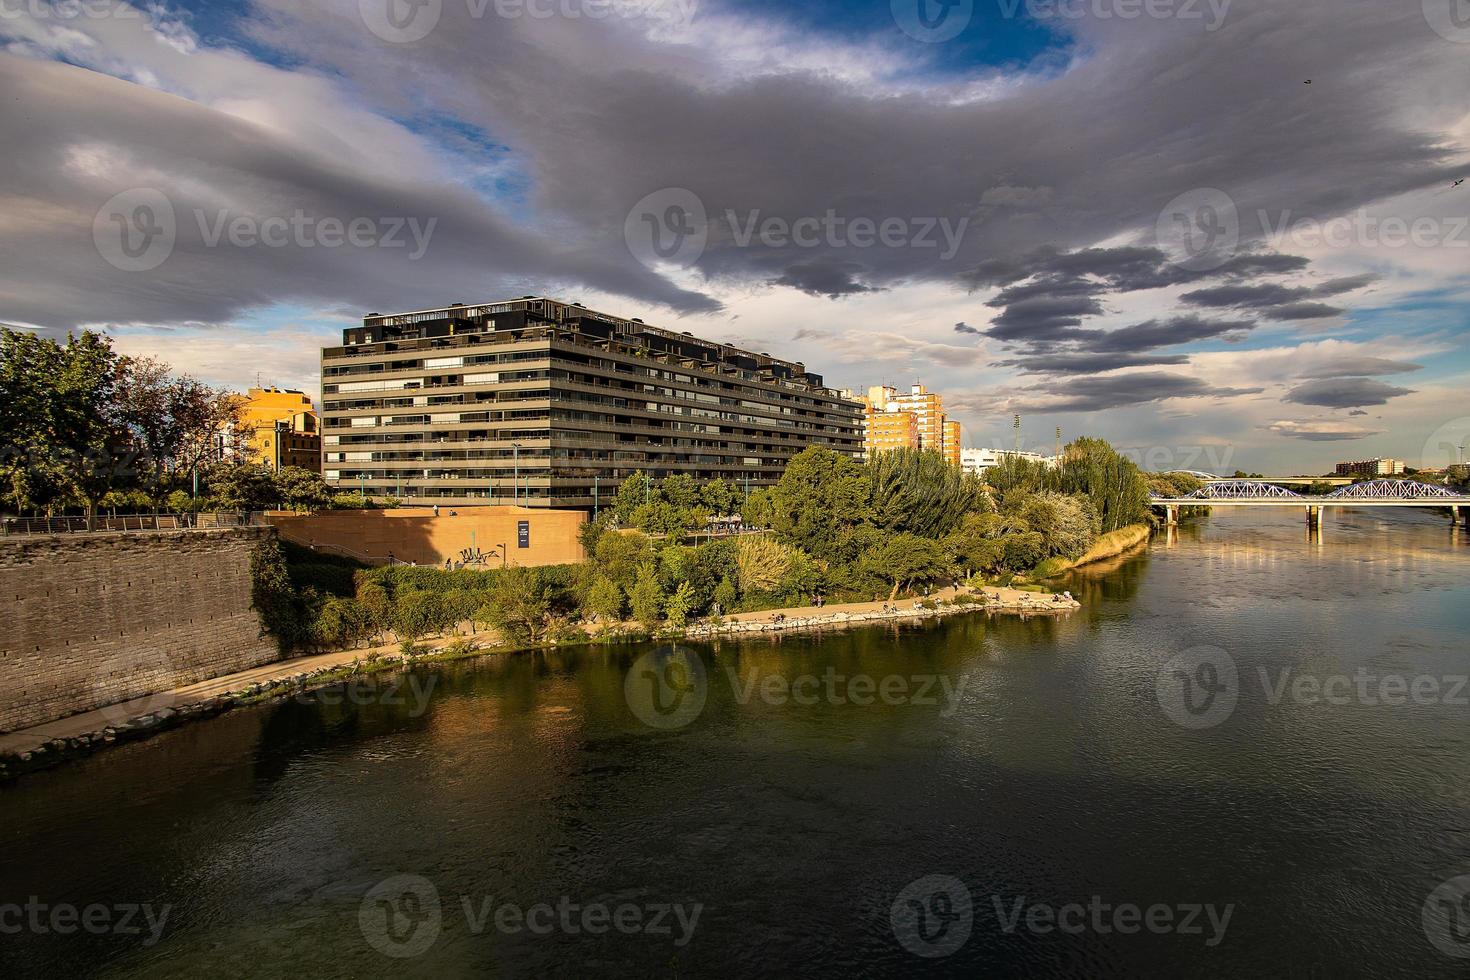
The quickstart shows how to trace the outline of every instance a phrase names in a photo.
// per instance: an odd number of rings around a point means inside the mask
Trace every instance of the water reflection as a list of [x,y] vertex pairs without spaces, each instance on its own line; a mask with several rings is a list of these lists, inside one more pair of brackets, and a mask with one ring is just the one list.
[[[147,950],[117,937],[16,936],[0,946],[5,975],[233,975],[247,962],[252,975],[432,973],[779,973],[784,976],[907,975],[920,967],[952,975],[1269,975],[1297,973],[1451,976],[1457,965],[1428,945],[1417,917],[1426,894],[1462,867],[1470,837],[1470,706],[1313,703],[1278,694],[1298,677],[1470,674],[1466,538],[1426,512],[1342,512],[1313,540],[1298,510],[1218,512],[1206,523],[1183,525],[1142,553],[1073,571],[1065,584],[1084,604],[1073,616],[1023,619],[976,614],[927,623],[685,645],[706,670],[700,710],[676,727],[649,726],[629,705],[625,682],[648,645],[550,651],[413,669],[427,695],[420,709],[385,695],[401,677],[381,676],[354,698],[292,700],[235,712],[3,787],[1,895],[61,895],[73,901],[168,902],[178,907],[165,941]],[[699,900],[709,906],[694,942],[680,949],[621,936],[480,934],[450,920],[429,952],[406,964],[390,962],[362,938],[357,905],[374,883],[403,872],[426,876],[446,899],[489,894],[524,904],[564,895],[591,900]],[[1048,901],[1220,901],[1239,905],[1227,942],[1207,951],[1178,937],[1013,935],[986,918],[951,958],[923,963],[896,942],[887,915],[894,896],[922,874],[959,877],[986,910],[991,892]],[[1240,696],[1226,719],[1204,730],[1176,725],[1157,700],[1161,667],[1196,646],[1222,650],[1239,670]],[[855,677],[902,679],[906,697],[854,696]],[[924,678],[948,697],[917,697]]]

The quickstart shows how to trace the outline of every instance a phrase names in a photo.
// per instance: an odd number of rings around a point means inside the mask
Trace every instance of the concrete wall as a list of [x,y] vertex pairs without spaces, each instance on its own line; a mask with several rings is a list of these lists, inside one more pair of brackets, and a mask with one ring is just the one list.
[[251,609],[250,553],[274,531],[260,527],[199,531],[81,534],[0,538],[0,731],[10,731],[278,660],[280,656],[274,641],[262,637],[258,615]]
[[[585,559],[577,534],[587,517],[583,511],[507,506],[441,506],[437,518],[431,507],[329,511],[306,515],[270,512],[265,518],[279,530],[281,538],[329,553],[346,555],[372,564],[386,563],[390,556],[398,561],[443,566],[446,559],[458,562],[464,549],[478,549],[487,556],[486,567],[497,568],[502,566],[502,545],[506,565],[534,566],[574,563]],[[521,521],[529,522],[529,547],[520,549],[518,526]]]

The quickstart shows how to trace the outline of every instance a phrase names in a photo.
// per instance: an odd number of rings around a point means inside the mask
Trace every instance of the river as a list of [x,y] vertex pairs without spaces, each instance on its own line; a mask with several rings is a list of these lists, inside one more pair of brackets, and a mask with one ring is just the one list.
[[1470,859],[1470,538],[1430,512],[1357,511],[1331,515],[1321,539],[1310,538],[1300,510],[1227,510],[1127,558],[1074,572],[1068,585],[1084,608],[1062,619],[959,616],[927,624],[684,645],[592,648],[468,661],[234,712],[0,786],[0,973],[9,976],[905,975],[1024,976],[1458,976],[1470,961]]

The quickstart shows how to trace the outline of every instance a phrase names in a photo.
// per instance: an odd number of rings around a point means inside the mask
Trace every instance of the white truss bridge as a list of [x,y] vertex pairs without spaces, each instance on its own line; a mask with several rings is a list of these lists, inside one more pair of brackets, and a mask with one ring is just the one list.
[[1334,507],[1416,507],[1449,508],[1452,523],[1459,523],[1461,507],[1470,507],[1470,495],[1458,493],[1441,486],[1414,481],[1380,479],[1341,487],[1329,494],[1318,496],[1304,495],[1264,481],[1232,480],[1213,482],[1189,495],[1181,497],[1151,497],[1151,504],[1165,509],[1169,524],[1177,523],[1178,508],[1193,506],[1225,507],[1238,506],[1301,506],[1306,508],[1309,522],[1317,525],[1323,510]]

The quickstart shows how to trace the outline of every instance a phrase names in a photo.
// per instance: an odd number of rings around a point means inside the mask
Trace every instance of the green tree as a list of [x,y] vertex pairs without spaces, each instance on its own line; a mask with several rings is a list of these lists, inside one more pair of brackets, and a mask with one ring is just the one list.
[[787,548],[767,534],[741,536],[736,546],[736,561],[741,587],[745,594],[774,591],[790,569],[791,555]]
[[618,488],[612,507],[617,517],[624,526],[632,526],[631,521],[632,515],[637,508],[649,502],[651,498],[651,485],[649,479],[640,471],[625,478]]
[[1137,465],[1116,452],[1104,439],[1080,438],[1067,445],[1057,469],[1055,489],[1068,494],[1085,496],[1090,499],[1100,519],[1101,533],[1111,532],[1121,527],[1146,522],[1149,511],[1149,499],[1146,481]]
[[621,621],[624,607],[624,597],[623,592],[616,583],[604,575],[598,575],[592,584],[586,603],[587,611],[607,625]]
[[546,586],[533,568],[515,567],[503,571],[497,575],[491,588],[489,605],[492,613],[492,621],[504,640],[519,643],[538,643],[545,637],[551,605]]
[[583,549],[584,554],[590,558],[596,554],[598,545],[603,535],[609,531],[616,517],[614,509],[604,509],[594,519],[586,521],[579,527],[578,532],[579,541]]
[[629,595],[633,617],[651,631],[657,628],[664,605],[664,594],[653,565],[649,563],[640,567],[636,581]]
[[665,609],[669,624],[677,628],[683,628],[687,623],[689,615],[695,604],[694,590],[688,582],[681,582],[667,599],[665,605]]
[[170,490],[192,484],[191,475],[203,467],[215,453],[218,439],[237,440],[243,399],[238,395],[210,387],[186,375],[174,376],[168,365],[152,358],[128,358],[120,362],[117,400],[121,421],[130,432],[138,452],[141,482],[156,500]]
[[1005,553],[1004,532],[1004,523],[998,515],[988,514],[968,514],[962,520],[959,526],[943,539],[941,543],[946,555],[956,568],[968,574],[992,575],[1001,568]]
[[1040,491],[1026,497],[1020,508],[1020,513],[1029,528],[1041,534],[1048,555],[1056,555],[1071,559],[1079,558],[1099,536],[1100,519],[1087,498],[1068,496],[1051,491]]
[[738,601],[738,595],[736,587],[729,575],[722,577],[713,594],[713,601],[718,615],[727,615],[733,611]]
[[859,564],[868,573],[891,584],[890,602],[904,589],[917,584],[937,581],[951,574],[952,568],[944,549],[937,540],[906,533],[895,535],[882,544],[864,553]]
[[820,447],[812,447],[792,458],[783,475],[769,495],[770,525],[782,542],[798,547],[820,559],[839,560],[851,557],[844,553],[849,531],[871,519],[869,479],[862,465],[845,455]]
[[714,515],[725,516],[735,514],[739,507],[739,494],[735,487],[722,479],[716,478],[704,484],[700,491],[700,499],[704,508]]
[[1009,534],[1003,538],[1005,548],[1003,560],[1004,567],[1014,572],[1023,572],[1032,569],[1048,556],[1044,537],[1039,532],[1026,531]]
[[279,499],[272,473],[262,465],[247,461],[219,462],[208,471],[207,477],[209,492],[214,504],[222,509],[246,511],[267,509],[278,503]]
[[278,500],[290,511],[307,512],[326,508],[330,503],[332,495],[330,490],[320,474],[300,467],[284,467],[273,475],[272,483]]
[[603,535],[598,541],[594,557],[596,566],[609,578],[625,591],[631,591],[640,565],[653,560],[652,544],[647,536],[636,532],[618,532]]
[[673,507],[681,509],[694,509],[701,505],[700,489],[693,477],[687,473],[676,473],[664,478],[659,487],[659,495]]
[[871,493],[872,520],[875,525],[887,531],[910,533],[925,537],[938,538],[952,531],[966,513],[994,509],[981,479],[947,462],[939,453],[931,450],[900,449],[875,454],[866,464]]

